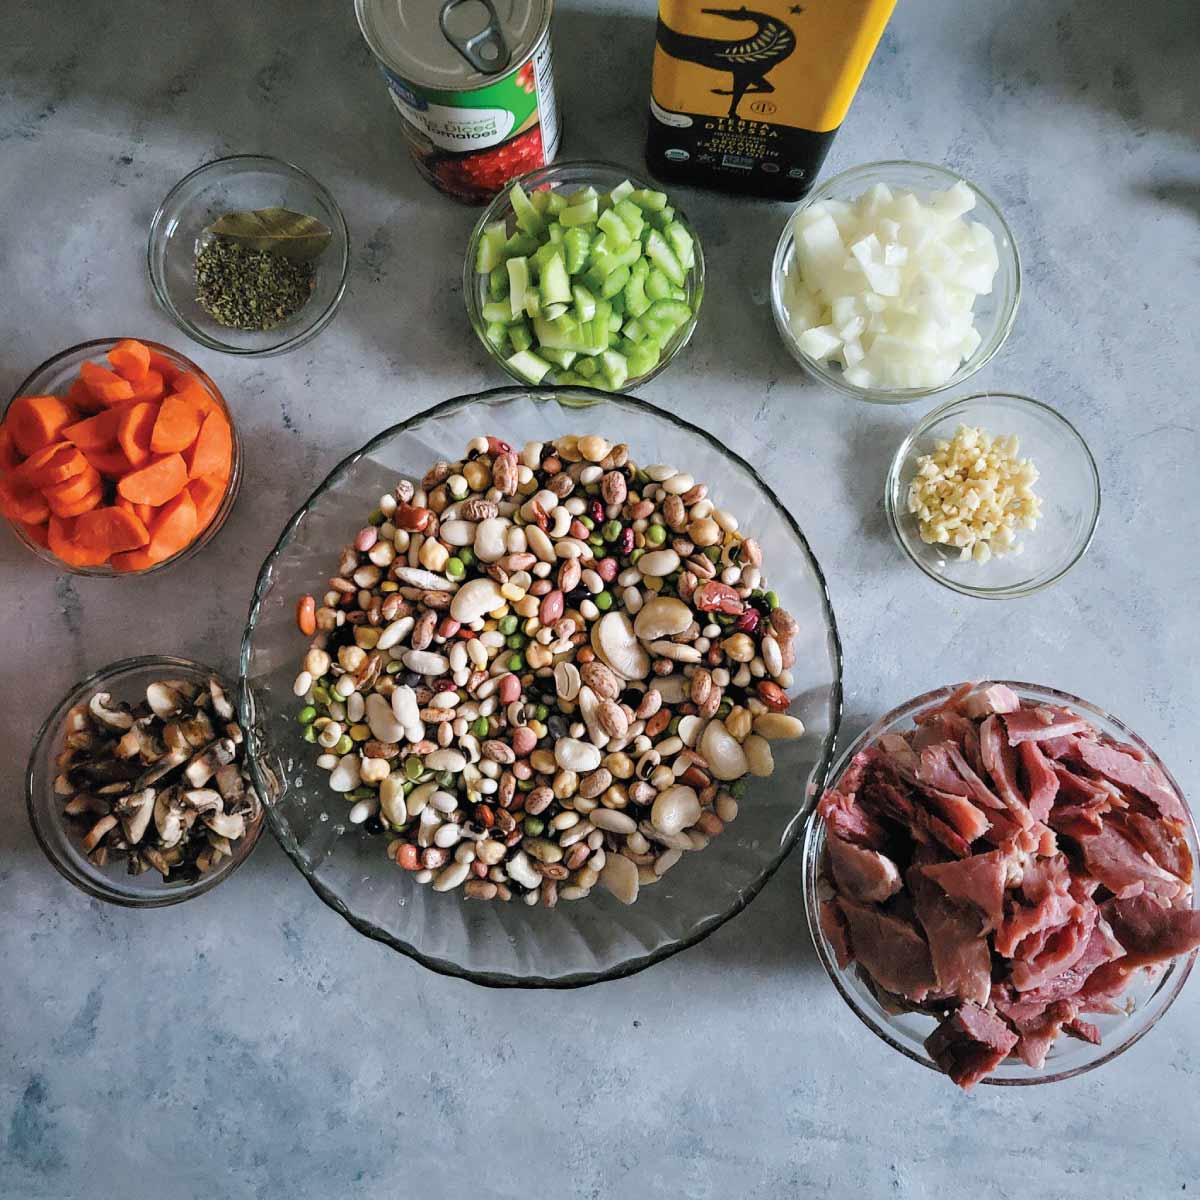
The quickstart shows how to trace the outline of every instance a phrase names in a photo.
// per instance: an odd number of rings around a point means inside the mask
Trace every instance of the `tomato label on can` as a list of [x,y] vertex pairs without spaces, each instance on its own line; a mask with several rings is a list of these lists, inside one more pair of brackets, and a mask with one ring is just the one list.
[[552,162],[557,151],[559,131],[549,39],[546,35],[525,63],[488,85],[460,92],[419,88],[380,63],[394,103],[403,118],[410,148],[419,168],[439,189],[468,202],[487,202],[509,179]]

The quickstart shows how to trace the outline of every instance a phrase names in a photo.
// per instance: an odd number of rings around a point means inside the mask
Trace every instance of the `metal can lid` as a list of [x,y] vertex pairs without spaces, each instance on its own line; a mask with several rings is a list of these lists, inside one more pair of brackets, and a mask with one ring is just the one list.
[[[437,90],[468,91],[493,83],[508,68],[519,66],[529,57],[548,25],[553,0],[355,0],[356,17],[368,46],[383,65],[409,83]],[[487,69],[487,59],[497,60],[497,69]]]

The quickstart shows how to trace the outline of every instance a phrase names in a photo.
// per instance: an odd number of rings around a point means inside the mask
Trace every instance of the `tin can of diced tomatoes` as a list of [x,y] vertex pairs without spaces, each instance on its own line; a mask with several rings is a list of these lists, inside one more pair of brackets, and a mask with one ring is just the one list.
[[558,149],[559,131],[550,43],[550,22],[553,0],[355,0],[357,18],[365,40],[377,59],[402,123],[412,156],[420,172],[441,192],[467,203],[487,203],[510,179],[552,162]]

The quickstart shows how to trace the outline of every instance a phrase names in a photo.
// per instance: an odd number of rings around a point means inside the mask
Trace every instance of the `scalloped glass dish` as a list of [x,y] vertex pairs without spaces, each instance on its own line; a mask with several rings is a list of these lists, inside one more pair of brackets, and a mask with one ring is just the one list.
[[[338,466],[288,524],[260,572],[242,645],[240,690],[254,775],[274,833],[320,897],[359,930],[437,971],[492,986],[573,987],[628,975],[695,943],[747,906],[798,840],[811,795],[825,777],[841,715],[841,648],[823,574],[797,524],[751,467],[703,431],[638,399],[583,389],[509,387],[451,399],[380,434]],[[588,898],[548,909],[517,904],[473,902],[417,884],[385,856],[386,839],[348,825],[346,800],[332,791],[295,719],[298,705],[291,689],[307,642],[295,625],[295,601],[327,579],[341,547],[351,539],[371,507],[401,476],[420,477],[436,460],[459,458],[471,436],[487,432],[515,443],[595,431],[627,443],[638,463],[671,462],[711,485],[716,499],[756,535],[763,548],[766,579],[799,623],[792,711],[808,727],[804,738],[776,744],[776,773],[768,780],[750,780],[737,820],[703,852],[692,854],[628,908],[598,887]]]
[[[981,1083],[1002,1086],[1030,1085],[1067,1079],[1094,1069],[1118,1057],[1150,1031],[1175,1000],[1191,972],[1197,951],[1173,961],[1155,978],[1141,972],[1122,996],[1133,1003],[1129,1015],[1086,1014],[1102,1033],[1100,1046],[1061,1036],[1052,1046],[1042,1068],[1034,1069],[1016,1059],[1007,1059]],[[913,1061],[941,1073],[923,1046],[938,1020],[925,1012],[896,1012],[884,1007],[853,964],[844,970],[838,967],[834,950],[820,927],[821,867],[825,842],[825,825],[814,808],[808,819],[803,850],[804,905],[809,931],[828,976],[853,1013],[878,1037]],[[1078,697],[1045,686],[995,679],[1013,689],[1023,699],[1068,706],[1080,712],[1104,734],[1138,747],[1162,770],[1187,807],[1183,791],[1151,748],[1116,717]],[[848,746],[827,776],[831,786],[841,777],[855,754],[888,732],[909,730],[915,713],[946,698],[954,688],[948,685],[916,697],[886,713]],[[1200,847],[1190,808],[1186,839],[1194,861],[1200,860]],[[1193,906],[1200,909],[1200,893],[1193,893]]]

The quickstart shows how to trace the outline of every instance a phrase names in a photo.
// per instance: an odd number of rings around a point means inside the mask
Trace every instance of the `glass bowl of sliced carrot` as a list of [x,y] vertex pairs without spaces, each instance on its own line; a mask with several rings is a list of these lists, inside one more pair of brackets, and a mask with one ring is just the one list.
[[68,348],[39,366],[20,386],[0,419],[0,511],[21,541],[42,559],[69,573],[84,575],[139,575],[169,567],[193,555],[218,532],[233,507],[241,481],[241,446],[234,421],[217,386],[195,363],[164,345],[142,339],[97,339]]

